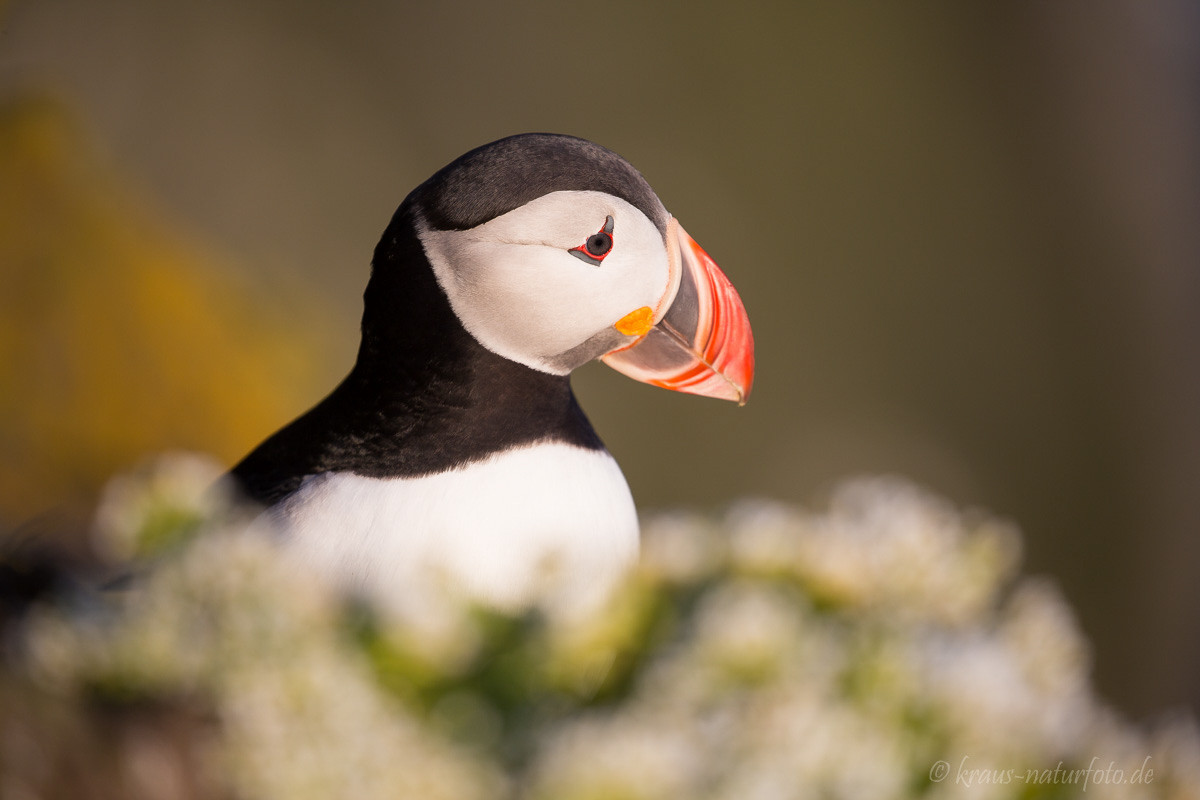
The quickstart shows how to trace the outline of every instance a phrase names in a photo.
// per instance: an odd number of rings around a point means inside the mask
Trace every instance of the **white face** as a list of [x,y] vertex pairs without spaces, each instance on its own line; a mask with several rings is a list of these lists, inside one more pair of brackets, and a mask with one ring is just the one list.
[[[618,331],[613,325],[643,306],[655,311],[667,290],[669,275],[668,255],[662,235],[646,215],[626,201],[599,191],[562,191],[549,194],[467,231],[435,231],[418,222],[418,234],[439,283],[464,327],[486,348],[506,358],[545,372],[564,375],[587,361],[637,338]],[[612,247],[599,263],[591,263],[570,252],[601,231],[610,215],[613,219]]]

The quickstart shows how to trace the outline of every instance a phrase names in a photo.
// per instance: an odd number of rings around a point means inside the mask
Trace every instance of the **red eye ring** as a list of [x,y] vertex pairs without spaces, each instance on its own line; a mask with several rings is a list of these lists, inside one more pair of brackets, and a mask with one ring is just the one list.
[[612,250],[614,243],[613,231],[614,227],[614,218],[609,214],[603,227],[596,233],[588,237],[584,244],[567,251],[589,264],[596,265],[601,263]]

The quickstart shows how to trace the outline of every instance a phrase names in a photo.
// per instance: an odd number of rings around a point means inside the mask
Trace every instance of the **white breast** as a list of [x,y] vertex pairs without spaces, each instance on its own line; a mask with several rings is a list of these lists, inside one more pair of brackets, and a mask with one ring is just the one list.
[[630,492],[617,464],[608,453],[561,444],[543,444],[498,454],[463,468],[417,478],[376,479],[345,473],[327,473],[306,479],[299,490],[270,511],[282,528],[290,550],[311,566],[351,590],[362,591],[395,612],[411,618],[445,602],[447,591],[500,609],[515,610],[543,601],[548,608],[568,610],[590,607],[603,598],[637,558],[638,522]]

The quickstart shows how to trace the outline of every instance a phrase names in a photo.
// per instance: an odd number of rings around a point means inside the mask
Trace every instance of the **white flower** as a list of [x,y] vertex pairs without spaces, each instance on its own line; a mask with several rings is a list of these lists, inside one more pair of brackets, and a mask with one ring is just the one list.
[[544,741],[540,757],[533,770],[532,787],[527,796],[536,800],[563,800],[617,798],[632,800],[672,800],[685,797],[700,797],[703,789],[702,777],[711,765],[705,763],[704,752],[688,725],[672,724],[673,720],[659,716],[627,713],[610,717],[588,717],[549,732]]
[[795,572],[801,556],[801,547],[806,534],[804,519],[792,509],[778,503],[764,501],[742,502],[733,508],[727,516],[727,524],[730,529],[729,541],[731,564],[735,569],[758,575],[786,574]]
[[725,554],[723,542],[710,523],[697,515],[663,514],[650,519],[643,525],[641,549],[640,571],[655,580],[671,583],[690,583],[709,577],[722,566]]
[[153,551],[163,544],[162,537],[182,531],[186,532],[230,503],[233,490],[223,478],[224,468],[211,457],[189,453],[171,453],[159,457],[142,465],[136,472],[114,478],[105,487],[94,517],[92,537],[96,553],[112,562],[119,563]]
[[708,661],[740,679],[760,680],[774,676],[794,657],[805,634],[802,621],[800,598],[776,586],[765,586],[742,582],[733,582],[722,586],[703,597],[696,612],[694,657],[703,661]]
[[[481,613],[448,597],[432,615],[348,617],[346,599],[276,547],[274,531],[239,516],[217,492],[202,490],[213,478],[213,465],[176,457],[109,486],[95,529],[112,558],[157,552],[155,566],[138,570],[131,590],[58,611],[35,609],[22,635],[27,671],[56,693],[90,689],[200,698],[217,717],[215,758],[229,794],[254,800],[511,797],[515,800],[862,798],[1013,798],[1032,788],[1083,797],[1083,787],[955,780],[958,769],[1026,771],[1058,766],[1121,770],[1087,784],[1087,798],[1200,797],[1200,738],[1193,723],[1175,724],[1150,737],[1119,720],[1095,695],[1088,680],[1088,647],[1060,593],[1044,581],[1019,580],[1005,598],[1020,552],[1011,527],[966,513],[895,479],[857,481],[839,490],[824,515],[766,502],[741,503],[720,523],[681,513],[647,521],[644,565],[598,614],[566,618],[540,609],[518,619]],[[942,760],[951,766],[945,780],[928,784],[931,767]]]

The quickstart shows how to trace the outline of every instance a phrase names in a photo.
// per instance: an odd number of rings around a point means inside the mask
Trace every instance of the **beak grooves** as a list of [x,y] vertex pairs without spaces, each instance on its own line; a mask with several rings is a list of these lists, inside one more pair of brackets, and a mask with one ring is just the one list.
[[[677,391],[730,400],[744,404],[752,386],[754,366],[753,337],[745,309],[738,294],[711,257],[672,218],[668,230],[668,246],[671,262],[671,279],[659,309],[660,319],[634,344],[601,357],[608,365],[634,379]],[[621,320],[616,326],[624,333],[620,325],[644,309],[639,309]]]

